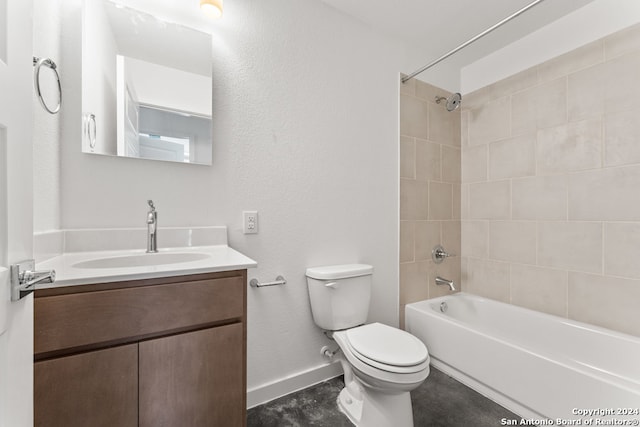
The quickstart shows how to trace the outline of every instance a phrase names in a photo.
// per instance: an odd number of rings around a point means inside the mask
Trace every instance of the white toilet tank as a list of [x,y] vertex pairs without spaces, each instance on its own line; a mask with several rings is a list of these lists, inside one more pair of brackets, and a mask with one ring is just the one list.
[[312,312],[315,323],[321,328],[327,330],[338,330],[350,328],[366,323],[369,308],[371,289],[371,278],[373,271],[373,267],[365,264],[348,264],[307,268],[306,273]]

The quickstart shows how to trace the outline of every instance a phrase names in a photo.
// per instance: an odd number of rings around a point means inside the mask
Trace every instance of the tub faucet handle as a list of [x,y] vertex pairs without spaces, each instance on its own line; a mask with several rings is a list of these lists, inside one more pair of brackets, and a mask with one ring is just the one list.
[[433,248],[432,253],[432,258],[434,262],[438,264],[443,262],[445,258],[454,256],[457,254],[453,253],[449,253],[444,250],[443,246],[439,245],[437,245]]

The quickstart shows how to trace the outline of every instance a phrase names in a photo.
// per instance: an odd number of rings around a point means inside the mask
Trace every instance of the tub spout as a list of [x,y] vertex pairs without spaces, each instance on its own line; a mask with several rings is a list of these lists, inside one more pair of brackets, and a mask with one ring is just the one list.
[[456,291],[456,289],[454,285],[454,282],[451,280],[446,279],[439,276],[436,276],[435,281],[436,285],[444,285],[448,286],[451,291]]

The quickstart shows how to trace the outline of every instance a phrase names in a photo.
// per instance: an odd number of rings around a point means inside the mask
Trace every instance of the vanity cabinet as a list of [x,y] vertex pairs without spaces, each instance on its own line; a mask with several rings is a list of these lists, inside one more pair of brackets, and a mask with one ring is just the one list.
[[246,426],[246,270],[225,272],[101,284],[69,286],[36,291],[34,300],[35,320],[34,354],[35,425],[51,427],[62,426]]

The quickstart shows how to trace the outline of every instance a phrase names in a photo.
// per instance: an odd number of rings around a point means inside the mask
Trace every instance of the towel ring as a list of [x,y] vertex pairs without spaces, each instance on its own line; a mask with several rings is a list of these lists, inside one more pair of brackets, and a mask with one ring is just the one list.
[[[38,99],[45,110],[51,114],[55,114],[59,112],[61,106],[62,100],[62,92],[60,79],[55,62],[48,58],[43,58],[33,57],[33,64],[35,68],[34,73],[34,85]],[[40,69],[43,65],[49,68],[54,72],[56,77],[59,94],[59,101],[57,106],[53,109],[49,108],[43,99],[40,87],[40,81],[39,77],[40,73]]]
[[95,147],[96,143],[97,131],[96,116],[91,113],[86,113],[84,121],[85,123],[85,135],[88,142],[92,151]]

